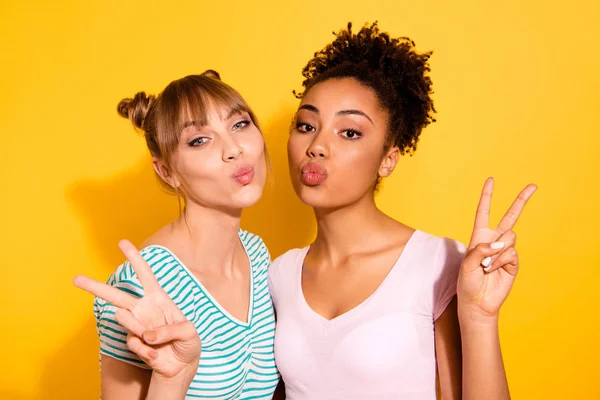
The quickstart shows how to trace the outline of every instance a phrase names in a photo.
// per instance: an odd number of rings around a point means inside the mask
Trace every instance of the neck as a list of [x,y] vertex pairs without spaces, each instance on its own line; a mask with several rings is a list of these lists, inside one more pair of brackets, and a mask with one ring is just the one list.
[[391,222],[397,223],[379,210],[375,203],[373,194],[370,192],[354,203],[333,209],[325,209],[315,208],[314,211],[317,222],[317,236],[312,246],[312,250],[333,261],[345,258],[351,254],[371,250],[382,242],[382,232],[387,231],[381,228]]
[[224,210],[208,208],[189,202],[179,219],[173,222],[173,230],[175,231],[177,240],[181,240],[181,245],[186,247],[185,252],[191,256],[206,271],[213,270],[229,275],[233,273],[237,251],[240,245],[238,231],[243,210]]

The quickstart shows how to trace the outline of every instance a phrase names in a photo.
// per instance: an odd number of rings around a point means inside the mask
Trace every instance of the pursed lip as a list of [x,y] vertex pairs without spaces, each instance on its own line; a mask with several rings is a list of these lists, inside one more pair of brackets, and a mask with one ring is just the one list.
[[304,184],[308,186],[316,186],[322,184],[327,178],[327,172],[325,168],[319,164],[314,162],[310,162],[304,166],[301,170],[301,179]]
[[239,183],[245,186],[252,182],[254,175],[254,168],[249,165],[240,165],[236,170],[232,178]]
[[251,172],[253,172],[253,167],[249,165],[240,165],[236,170],[233,176],[235,178],[245,175]]

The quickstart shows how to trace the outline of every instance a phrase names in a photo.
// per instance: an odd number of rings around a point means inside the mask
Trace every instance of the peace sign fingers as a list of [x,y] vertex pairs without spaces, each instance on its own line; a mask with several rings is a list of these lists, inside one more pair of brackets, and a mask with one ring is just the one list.
[[490,177],[486,181],[483,187],[482,192],[478,206],[475,219],[474,230],[477,230],[483,228],[487,228],[489,225],[489,220],[492,196],[494,184],[494,179]]
[[116,288],[100,282],[86,276],[80,275],[74,278],[73,283],[75,286],[88,292],[110,303],[119,308],[131,310],[135,307],[137,300],[138,299]]
[[512,229],[515,225],[527,202],[535,192],[537,190],[537,186],[533,184],[528,184],[519,194],[513,203],[500,222],[496,230],[502,233]]
[[130,263],[144,289],[145,294],[149,294],[158,292],[162,292],[162,289],[150,267],[134,245],[130,242],[126,240],[121,240],[119,243],[119,247]]

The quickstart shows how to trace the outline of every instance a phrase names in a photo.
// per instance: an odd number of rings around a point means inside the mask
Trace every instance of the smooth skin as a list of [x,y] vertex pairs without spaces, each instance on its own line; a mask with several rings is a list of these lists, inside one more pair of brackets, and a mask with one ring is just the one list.
[[[372,89],[351,78],[335,78],[318,83],[303,95],[288,142],[288,157],[291,181],[297,194],[304,203],[313,207],[318,227],[317,236],[304,261],[302,276],[302,289],[306,301],[313,310],[327,319],[333,319],[359,305],[373,293],[387,275],[413,233],[413,229],[387,216],[375,206],[374,189],[377,178],[390,176],[397,164],[401,149],[385,145],[388,126],[388,112],[381,104]],[[500,307],[510,291],[518,269],[518,256],[515,249],[516,237],[512,230],[527,201],[537,188],[529,184],[519,195],[499,225],[493,229],[488,226],[493,180],[489,178],[484,185],[469,246],[459,273],[457,297],[435,322],[435,343],[441,393],[444,399],[507,399],[509,395],[498,338],[498,318]],[[317,164],[328,178],[318,185],[306,181],[306,168]],[[482,262],[489,267],[487,272]]]
[[[256,203],[261,196],[266,177],[263,136],[246,112],[216,109],[211,111],[206,125],[189,124],[182,132],[170,165],[154,156],[153,163],[156,172],[164,181],[184,196],[186,206],[180,218],[159,230],[142,245],[163,245],[176,254],[224,309],[241,321],[247,321],[250,301],[250,264],[238,234],[243,208]],[[159,286],[148,266],[131,243],[124,241],[119,246],[133,266],[145,290],[145,296],[138,300],[117,289],[83,276],[75,278],[75,285],[109,302],[119,308],[115,318],[128,332],[127,347],[140,356],[153,370],[149,371],[105,355],[101,355],[102,369],[102,394],[104,400],[183,398],[198,367],[200,345],[196,330]],[[250,184],[242,185],[232,178],[238,167],[250,165],[254,169],[254,178]]]
[[[399,149],[392,147],[383,153],[387,119],[373,92],[349,78],[325,81],[314,86],[304,97],[296,118],[296,129],[291,133],[288,146],[291,179],[298,195],[307,204],[313,206],[318,225],[317,237],[306,259],[302,280],[304,295],[311,308],[326,318],[335,318],[364,301],[381,283],[414,230],[390,218],[376,208],[373,196],[375,179],[391,175],[399,156]],[[526,203],[536,190],[536,185],[529,185],[520,193],[496,229],[489,228],[489,214],[494,180],[488,179],[483,188],[469,245],[459,273],[457,296],[435,323],[435,343],[441,393],[445,399],[510,399],[499,342],[498,321],[500,308],[510,291],[519,268],[516,239],[513,229]],[[188,341],[192,338],[183,335],[184,326],[180,320],[166,318],[151,311],[172,302],[166,297],[152,297],[144,304],[112,303],[127,310],[138,308],[133,317],[122,323],[136,339],[132,342],[143,358],[159,347],[166,352],[157,356],[173,363],[173,367],[153,372],[150,390],[165,393],[163,399],[184,399],[185,392],[170,388],[184,387],[190,378],[186,371],[196,371],[199,350]],[[326,166],[328,177],[325,185],[309,186],[301,184],[301,169],[308,162],[318,162]],[[159,327],[171,328],[181,332],[178,337],[165,335],[170,346],[148,342],[147,332]],[[76,285],[102,298],[117,289],[111,287],[82,285],[81,278],[76,278]],[[136,270],[150,269],[142,259],[125,253]],[[350,254],[363,265],[385,265],[377,269],[363,268],[348,262]],[[334,292],[328,281],[338,279]],[[191,361],[188,370],[183,360]]]
[[[493,183],[493,179],[488,179],[482,193],[469,248],[461,267],[458,286],[458,316],[455,307],[449,307],[436,323],[436,346],[442,394],[451,399],[505,399],[510,398],[502,360],[498,336],[498,319],[500,307],[510,291],[518,270],[518,257],[515,249],[506,242],[503,248],[492,248],[491,238],[502,238],[509,239],[514,236],[512,229],[529,198],[535,190],[535,186],[528,186],[519,195],[496,229],[487,228]],[[131,243],[124,241],[118,244],[139,277],[146,294],[143,298],[138,299],[113,287],[84,276],[75,277],[74,285],[119,307],[117,321],[129,331],[128,346],[153,369],[147,399],[184,400],[187,389],[197,370],[201,348],[200,341],[192,323],[186,320],[182,313],[158,284],[150,268]],[[452,368],[460,367],[460,356],[451,345],[457,338],[455,318],[459,320],[463,346],[462,357],[464,383],[460,383],[460,376],[450,374]],[[481,264],[484,259],[490,256],[495,259],[487,272]],[[463,390],[462,398],[458,389],[462,384]]]

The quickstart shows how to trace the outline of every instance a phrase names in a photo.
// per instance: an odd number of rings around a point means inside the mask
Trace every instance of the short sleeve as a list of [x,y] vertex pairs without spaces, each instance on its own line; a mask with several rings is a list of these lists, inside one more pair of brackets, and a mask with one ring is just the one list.
[[261,237],[252,233],[240,229],[239,234],[246,252],[248,256],[253,269],[255,270],[255,278],[259,285],[263,284],[267,278],[267,272],[271,261],[271,257],[267,247]]
[[296,270],[298,259],[302,252],[307,250],[308,248],[303,249],[293,249],[276,258],[271,264],[268,273],[268,282],[272,300],[277,310],[277,308],[279,303],[293,292],[294,274]]
[[276,304],[276,299],[277,295],[275,290],[277,286],[275,282],[277,281],[277,277],[279,272],[279,268],[281,261],[282,255],[276,259],[272,261],[268,271],[268,284],[272,299]]
[[438,247],[433,268],[434,291],[433,312],[433,317],[434,321],[440,317],[456,294],[457,290],[457,281],[462,261],[466,252],[466,248],[461,242],[446,238],[442,238]]
[[[96,320],[97,331],[100,341],[100,353],[105,355],[135,366],[146,369],[151,369],[140,357],[128,349],[126,341],[127,331],[116,321],[115,314],[117,308],[110,303],[100,298],[96,297],[94,303],[94,312]],[[143,289],[129,262],[125,262],[110,276],[106,283],[138,298],[143,297]]]

